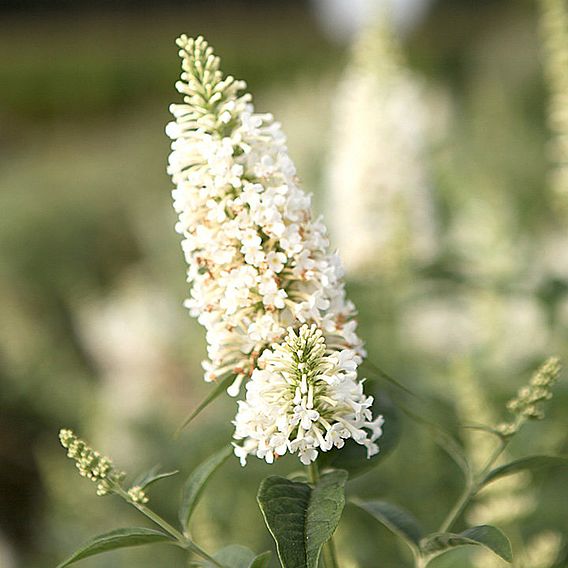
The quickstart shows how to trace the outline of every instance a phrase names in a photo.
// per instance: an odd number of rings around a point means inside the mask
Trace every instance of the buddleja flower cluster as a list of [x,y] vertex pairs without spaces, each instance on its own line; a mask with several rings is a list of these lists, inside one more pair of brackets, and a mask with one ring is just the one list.
[[298,454],[302,463],[308,464],[317,458],[318,450],[327,451],[334,447],[341,448],[348,437],[367,447],[368,457],[378,453],[378,447],[374,442],[382,433],[383,417],[372,420],[371,406],[374,398],[364,395],[361,381],[357,381],[356,370],[361,358],[351,349],[329,352],[321,330],[314,325],[310,326],[304,324],[297,333],[291,328],[284,342],[264,351],[259,361],[260,368],[254,371],[251,379],[246,386],[247,393],[245,401],[239,401],[239,409],[235,422],[235,439],[245,439],[243,447],[236,447],[235,451],[244,466],[248,454],[254,454],[270,463],[277,457],[289,452]]
[[[203,38],[190,39],[182,35],[178,40],[183,72],[176,87],[183,96],[183,103],[170,106],[175,119],[165,131],[173,140],[168,169],[176,186],[173,192],[174,206],[179,218],[176,229],[183,237],[182,245],[189,268],[187,273],[192,292],[186,304],[191,314],[206,328],[209,360],[204,362],[205,380],[216,381],[235,376],[228,393],[237,396],[244,378],[254,377],[255,385],[273,371],[269,360],[280,351],[266,348],[282,341],[289,327],[297,329],[304,323],[313,324],[321,331],[328,352],[353,352],[352,365],[365,353],[355,330],[354,307],[345,297],[342,266],[337,255],[330,252],[326,229],[321,220],[311,218],[311,198],[299,188],[295,168],[288,155],[284,133],[271,115],[255,113],[250,94],[242,94],[245,84],[221,73],[218,59]],[[268,458],[276,452],[258,443],[258,456]],[[237,419],[239,438],[247,438],[244,418]],[[306,456],[309,437],[307,433],[301,445]],[[259,357],[266,369],[259,369]],[[251,448],[252,442],[245,441],[245,447]],[[261,440],[257,432],[251,439]]]

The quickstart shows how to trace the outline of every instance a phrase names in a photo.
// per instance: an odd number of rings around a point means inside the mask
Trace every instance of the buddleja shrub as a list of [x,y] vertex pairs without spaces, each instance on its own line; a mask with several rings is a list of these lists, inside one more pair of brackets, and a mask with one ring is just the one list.
[[[332,537],[345,507],[345,487],[351,477],[379,463],[386,451],[392,449],[397,435],[396,423],[373,412],[373,398],[364,393],[359,367],[367,355],[356,332],[355,308],[345,295],[341,262],[331,251],[322,220],[312,218],[310,197],[300,189],[280,125],[268,114],[256,114],[243,83],[221,73],[218,59],[203,38],[191,39],[183,36],[178,39],[183,71],[177,86],[184,100],[170,107],[175,119],[166,129],[173,141],[168,170],[176,187],[173,194],[191,290],[186,306],[206,329],[209,359],[203,363],[206,381],[214,383],[211,392],[188,419],[188,423],[223,392],[239,398],[233,441],[190,473],[184,488],[176,527],[149,508],[148,486],[178,472],[151,471],[126,484],[126,475],[69,430],[61,430],[60,440],[82,475],[96,482],[98,495],[116,494],[154,523],[155,528],[125,528],[98,536],[58,567],[113,549],[161,542],[186,549],[194,565],[230,568],[260,568],[269,566],[271,553],[256,554],[237,544],[216,552],[206,551],[189,536],[189,522],[209,478],[231,456],[239,458],[244,467],[251,456],[271,463],[288,453],[306,467],[306,475],[292,478],[268,476],[258,488],[258,502],[267,526],[274,539],[280,564],[285,568],[316,568],[322,560],[326,568],[341,566],[341,551],[334,548]],[[482,470],[474,472],[467,455],[452,435],[440,434],[441,443],[461,468],[464,478],[464,493],[437,531],[424,530],[411,514],[386,501],[350,500],[403,540],[411,550],[417,567],[423,567],[438,556],[462,545],[483,546],[510,563],[513,555],[507,537],[496,527],[483,525],[454,534],[453,527],[471,501],[488,484],[519,471],[553,465],[568,465],[566,457],[532,456],[494,467],[508,444],[526,421],[543,417],[542,403],[548,399],[560,370],[558,361],[550,358],[508,405],[513,420],[500,425],[479,427],[498,442]]]

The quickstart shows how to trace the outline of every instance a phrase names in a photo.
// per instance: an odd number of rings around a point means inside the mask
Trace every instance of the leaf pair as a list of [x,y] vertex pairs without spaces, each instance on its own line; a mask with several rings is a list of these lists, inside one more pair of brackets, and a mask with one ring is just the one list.
[[276,543],[278,554],[283,568],[317,568],[322,547],[331,537],[339,522],[345,504],[344,489],[348,475],[346,471],[337,470],[323,475],[314,486],[277,476],[268,477],[261,483],[257,498],[266,523]]
[[422,565],[426,566],[431,560],[458,547],[469,545],[482,546],[490,550],[508,562],[512,562],[512,552],[510,543],[506,536],[496,527],[485,525],[471,528],[459,534],[451,533],[436,533],[425,536],[423,531],[418,522],[410,513],[401,508],[385,501],[376,500],[367,502],[353,501],[353,503],[371,515],[395,534],[404,540],[416,557],[422,559]]

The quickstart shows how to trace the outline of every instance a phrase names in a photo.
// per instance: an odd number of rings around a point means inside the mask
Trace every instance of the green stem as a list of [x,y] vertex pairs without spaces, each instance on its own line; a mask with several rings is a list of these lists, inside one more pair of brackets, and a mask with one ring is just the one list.
[[[325,568],[339,568],[339,563],[337,557],[333,536],[323,545],[322,553],[323,561]],[[315,461],[308,465],[308,479],[310,484],[315,485],[320,480],[319,467]]]
[[143,504],[134,502],[123,488],[117,485],[113,488],[116,493],[150,520],[159,526],[165,531],[175,538],[179,545],[184,549],[189,550],[207,560],[215,566],[219,568],[226,568],[199,546],[184,535],[164,519]]
[[476,476],[473,480],[467,482],[463,492],[460,497],[439,528],[439,532],[445,532],[449,531],[467,507],[472,499],[477,495],[487,474],[507,447],[510,440],[509,438],[501,438],[499,444],[490,456],[486,464]]
[[477,492],[479,488],[476,483],[467,484],[459,499],[449,513],[440,527],[438,532],[447,532],[457,520]]
[[419,554],[415,554],[415,568],[426,568],[428,562],[424,557]]
[[318,483],[320,477],[319,472],[319,468],[316,462],[314,461],[315,462],[311,462],[308,466],[308,481],[313,485],[317,484],[317,481]]

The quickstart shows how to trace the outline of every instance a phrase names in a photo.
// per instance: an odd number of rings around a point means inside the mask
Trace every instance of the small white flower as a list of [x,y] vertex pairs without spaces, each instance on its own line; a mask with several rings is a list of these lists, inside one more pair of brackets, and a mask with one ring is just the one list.
[[270,251],[266,256],[266,263],[269,269],[273,271],[274,273],[278,273],[282,271],[287,260],[287,256],[281,252]]

